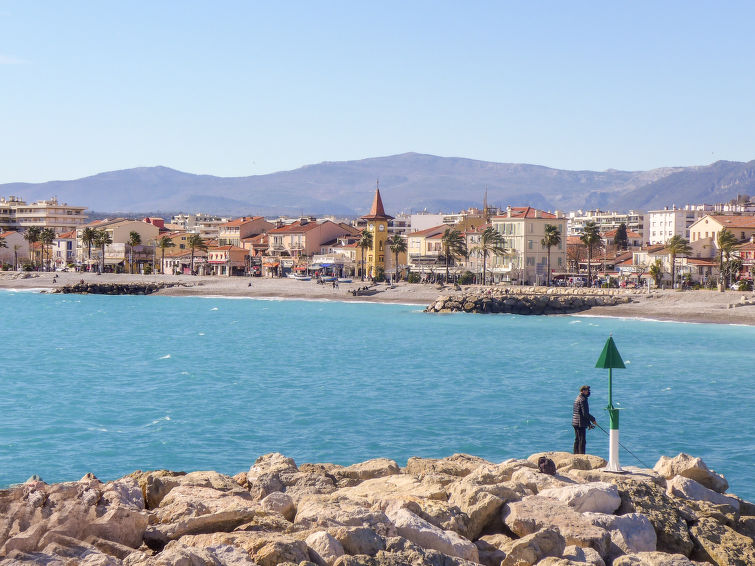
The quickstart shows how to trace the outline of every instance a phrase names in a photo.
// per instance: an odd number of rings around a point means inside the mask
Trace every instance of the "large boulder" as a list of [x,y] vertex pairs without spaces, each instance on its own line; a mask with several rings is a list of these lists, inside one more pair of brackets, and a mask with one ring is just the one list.
[[501,566],[530,566],[536,564],[546,557],[560,557],[562,554],[566,545],[564,537],[556,530],[552,529],[543,529],[535,533],[520,538],[511,542],[506,551],[506,558],[501,562]]
[[624,555],[615,559],[612,566],[709,566],[709,564],[693,561],[681,554],[670,554],[659,552],[641,552]]
[[619,485],[619,493],[622,499],[622,504],[618,511],[620,515],[630,513],[641,513],[649,519],[655,530],[657,538],[657,550],[665,553],[689,556],[693,547],[686,522],[677,508],[674,501],[668,496],[663,488],[652,482],[643,482],[639,483],[629,481]]
[[739,514],[739,502],[736,498],[723,495],[716,491],[707,488],[696,481],[683,476],[675,476],[667,482],[667,493],[672,496],[695,501],[702,501],[718,505],[726,506],[730,508],[734,514]]
[[619,508],[621,501],[616,485],[602,482],[593,482],[591,483],[570,485],[558,488],[550,488],[539,491],[539,495],[545,497],[551,497],[564,502],[579,512],[612,513]]
[[296,513],[296,509],[293,500],[287,493],[279,492],[273,492],[260,501],[260,507],[267,511],[280,514],[289,521],[293,522]]
[[218,565],[229,566],[257,566],[249,554],[243,550],[230,545],[221,544],[204,548],[187,547],[182,541],[173,541],[167,545],[163,551],[155,556],[139,552],[135,552],[126,557],[123,562],[123,566],[214,566]]
[[195,548],[215,548],[219,546],[233,546],[246,552],[258,566],[274,566],[282,563],[291,562],[297,564],[310,560],[309,548],[305,542],[291,536],[277,533],[255,532],[237,532],[225,533],[217,532],[209,534],[187,535],[181,538],[178,542],[185,546]]
[[119,548],[135,548],[141,545],[143,535],[148,523],[142,492],[136,480],[128,477],[104,484],[92,476],[86,476],[82,481],[48,485],[41,481],[32,481],[7,490],[0,491],[0,556],[6,556],[12,552],[29,553],[43,551],[47,545],[56,541],[56,537],[66,541],[103,541]]
[[334,537],[342,547],[344,552],[351,555],[365,555],[374,556],[380,551],[386,549],[385,540],[373,529],[366,527],[341,527],[332,530],[331,532]]
[[711,562],[720,566],[750,566],[755,564],[755,541],[710,518],[704,517],[689,529],[695,545],[691,558],[697,560]]
[[338,479],[357,480],[363,481],[369,479],[382,477],[400,473],[400,469],[396,462],[392,460],[384,458],[373,459],[346,467],[337,469],[333,471],[333,475]]
[[416,457],[410,457],[405,468],[406,473],[416,475],[432,473],[433,474],[444,474],[459,477],[463,477],[469,474],[479,466],[490,464],[490,462],[478,457],[465,454],[455,454],[449,457],[441,459],[432,459]]
[[672,459],[662,455],[653,468],[659,475],[669,480],[675,476],[682,476],[691,479],[716,492],[723,493],[728,489],[728,483],[724,476],[709,469],[702,459],[698,457],[693,457],[685,453],[681,453]]
[[370,526],[383,535],[387,535],[391,523],[384,513],[378,509],[373,509],[369,501],[355,497],[349,497],[338,492],[325,495],[313,495],[302,497],[297,504],[297,511],[294,521],[295,526],[302,529],[347,526]]
[[247,473],[247,478],[250,493],[255,500],[261,500],[272,492],[284,491],[286,483],[291,476],[299,471],[293,459],[286,457],[279,453],[271,453],[259,457]]
[[554,461],[557,469],[562,473],[572,469],[583,470],[595,470],[603,468],[607,465],[606,460],[601,457],[587,454],[581,455],[577,455],[567,452],[552,451],[533,454],[526,459],[533,465],[537,466],[539,458],[544,456]]
[[395,526],[397,534],[424,548],[434,549],[446,555],[459,557],[474,562],[478,561],[479,556],[476,546],[453,531],[444,531],[421,518],[405,508],[390,508],[386,514]]
[[314,551],[317,556],[312,558],[319,557],[324,563],[330,566],[341,556],[345,553],[344,548],[338,540],[326,531],[318,531],[309,535],[305,541],[310,549],[310,554]]
[[592,548],[573,545],[568,545],[564,550],[562,557],[565,559],[582,564],[587,564],[595,566],[606,566],[605,562],[598,552]]
[[538,496],[528,496],[517,502],[508,503],[504,508],[504,521],[511,531],[520,537],[528,535],[547,528],[554,528],[563,536],[567,544],[593,548],[603,557],[607,556],[611,539],[608,531],[591,523],[584,515],[575,511],[564,503],[555,499]]
[[510,482],[524,486],[534,494],[538,494],[542,490],[546,489],[563,487],[575,483],[573,479],[558,474],[554,476],[540,472],[532,468],[519,468],[512,473]]
[[179,484],[182,477],[186,475],[185,472],[174,472],[167,470],[158,470],[145,472],[139,471],[134,472],[128,477],[133,477],[138,483],[142,491],[146,509],[152,509],[158,507],[162,499],[171,489]]
[[623,554],[641,552],[651,552],[656,551],[657,538],[653,526],[647,517],[639,513],[632,513],[619,516],[599,513],[586,513],[585,517],[595,525],[605,529],[611,534],[611,544],[608,555],[609,561]]

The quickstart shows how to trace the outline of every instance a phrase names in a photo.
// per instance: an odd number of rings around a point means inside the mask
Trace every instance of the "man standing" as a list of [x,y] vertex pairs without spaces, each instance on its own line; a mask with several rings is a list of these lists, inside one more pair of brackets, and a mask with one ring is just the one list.
[[590,395],[590,387],[584,384],[580,389],[580,393],[574,402],[572,423],[575,431],[575,439],[573,449],[573,454],[585,454],[586,446],[586,428],[593,428],[596,423],[596,419],[589,413],[589,407],[588,398]]

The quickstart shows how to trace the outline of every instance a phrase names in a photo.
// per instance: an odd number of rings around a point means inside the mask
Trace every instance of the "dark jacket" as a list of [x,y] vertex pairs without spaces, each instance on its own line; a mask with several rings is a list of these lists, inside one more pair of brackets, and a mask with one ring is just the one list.
[[574,403],[572,425],[578,427],[588,427],[591,422],[595,422],[596,419],[589,413],[589,407],[588,398],[580,393]]

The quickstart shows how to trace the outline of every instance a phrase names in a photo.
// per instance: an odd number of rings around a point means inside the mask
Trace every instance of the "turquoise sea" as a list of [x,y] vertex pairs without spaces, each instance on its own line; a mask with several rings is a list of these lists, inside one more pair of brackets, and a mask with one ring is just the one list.
[[[89,471],[106,481],[139,469],[214,470],[230,474],[247,470],[258,456],[276,450],[301,462],[353,463],[375,457],[390,457],[403,465],[410,456],[443,457],[461,451],[497,461],[545,450],[571,450],[573,431],[570,423],[572,403],[583,383],[592,385],[591,411],[607,431],[607,371],[593,368],[606,340],[611,333],[628,368],[614,371],[614,403],[621,406],[621,443],[635,454],[621,450],[621,465],[654,464],[660,456],[689,452],[729,478],[731,492],[755,501],[755,385],[755,328],[583,317],[528,317],[509,315],[427,315],[418,306],[186,297],[82,296],[0,291],[0,310],[3,340],[0,368],[0,485],[6,486],[38,473],[47,482],[76,480]],[[608,436],[598,429],[588,432],[588,452],[608,457]]]

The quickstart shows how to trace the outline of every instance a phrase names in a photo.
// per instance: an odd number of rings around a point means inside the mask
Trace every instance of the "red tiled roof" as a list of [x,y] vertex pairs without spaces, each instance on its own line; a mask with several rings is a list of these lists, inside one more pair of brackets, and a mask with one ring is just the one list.
[[[635,239],[642,238],[641,234],[639,234],[633,231],[629,230],[627,230],[626,235],[627,233],[627,237],[631,239]],[[614,237],[618,231],[618,229],[614,229],[605,233],[604,236],[609,237]]]
[[302,226],[301,221],[297,221],[289,225],[278,228],[273,229],[268,232],[270,234],[293,233],[304,233],[312,230],[318,227],[320,225],[315,222],[310,221],[303,225]]
[[750,216],[738,215],[710,215],[711,218],[727,228],[755,228],[755,216],[749,215]]
[[[532,218],[555,219],[559,218],[556,215],[530,207],[511,207],[510,212],[510,218]],[[508,214],[505,214],[494,217],[497,218],[505,218],[509,217]]]
[[221,226],[240,226],[248,222],[259,220],[265,218],[261,216],[257,216],[255,217],[242,217],[228,222],[220,225]]
[[439,232],[444,232],[446,228],[450,227],[444,224],[423,230],[415,232],[408,234],[409,237],[415,236],[419,236],[428,237],[434,235]]
[[75,230],[64,233],[62,233],[56,237],[59,239],[75,239],[76,237],[76,230]]
[[584,245],[580,238],[580,236],[567,236],[567,245]]
[[383,205],[379,190],[380,189],[376,188],[375,194],[371,208],[370,213],[361,217],[366,220],[389,220],[394,218],[392,216],[386,215]]
[[246,252],[249,250],[245,250],[247,249],[231,245],[227,245],[223,246],[214,246],[207,248],[211,251],[234,251],[234,250]]

